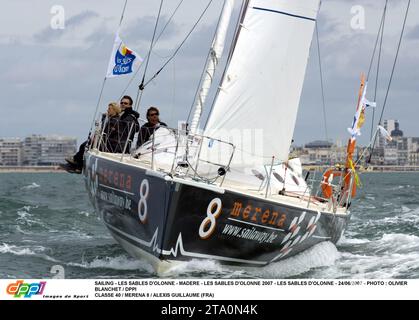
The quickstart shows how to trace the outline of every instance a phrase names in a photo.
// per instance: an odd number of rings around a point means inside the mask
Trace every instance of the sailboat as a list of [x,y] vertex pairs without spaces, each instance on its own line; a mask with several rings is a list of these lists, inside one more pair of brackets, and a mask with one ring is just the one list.
[[[319,0],[247,0],[243,2],[222,79],[208,119],[204,127],[200,130],[202,109],[212,81],[215,67],[222,53],[234,5],[234,0],[226,0],[212,45],[190,128],[187,124],[175,129],[163,127],[156,130],[149,141],[129,154],[118,154],[106,152],[95,144],[86,151],[83,173],[90,198],[105,225],[117,242],[132,256],[149,261],[158,273],[162,273],[183,262],[195,259],[214,260],[221,264],[244,267],[261,267],[288,258],[324,241],[337,242],[342,235],[351,216],[349,208],[355,193],[355,171],[352,161],[354,142],[348,143],[348,158],[345,166],[328,170],[317,187],[309,184],[298,158],[289,159],[289,155],[308,59],[319,7]],[[361,86],[357,109],[361,105],[364,88],[364,82]],[[232,142],[230,138],[237,133],[240,138]],[[96,130],[96,141],[100,139],[100,130]]]

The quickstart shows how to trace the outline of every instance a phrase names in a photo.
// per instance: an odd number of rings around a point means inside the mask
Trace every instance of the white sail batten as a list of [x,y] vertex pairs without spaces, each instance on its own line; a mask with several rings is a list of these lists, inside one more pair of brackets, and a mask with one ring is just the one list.
[[[309,52],[319,7],[319,0],[250,0],[239,30],[234,50],[226,70],[216,99],[205,129],[205,135],[234,143],[236,147],[232,167],[240,168],[263,164],[270,164],[274,156],[277,162],[287,160],[292,139],[308,60]],[[218,162],[223,162],[228,155],[215,149],[217,144],[204,147],[204,152],[214,160],[214,156],[218,157]]]
[[234,6],[234,0],[225,0],[223,8],[215,36],[211,47],[210,52],[206,66],[206,69],[204,74],[199,92],[194,105],[194,112],[191,124],[191,133],[197,133],[202,113],[203,107],[212,84],[216,68],[223,53],[228,29]]

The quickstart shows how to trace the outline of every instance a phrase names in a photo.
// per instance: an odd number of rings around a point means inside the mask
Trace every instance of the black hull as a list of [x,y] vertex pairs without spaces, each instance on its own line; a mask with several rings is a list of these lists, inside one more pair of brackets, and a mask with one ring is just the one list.
[[254,267],[261,266],[293,256],[323,241],[337,242],[344,230],[350,215],[325,213],[310,210],[295,206],[280,204],[260,198],[203,184],[170,178],[159,173],[89,154],[86,160],[84,173],[88,192],[95,208],[114,237],[131,255],[148,259],[158,270],[162,270],[177,261],[188,261],[192,259],[212,259],[224,264]]

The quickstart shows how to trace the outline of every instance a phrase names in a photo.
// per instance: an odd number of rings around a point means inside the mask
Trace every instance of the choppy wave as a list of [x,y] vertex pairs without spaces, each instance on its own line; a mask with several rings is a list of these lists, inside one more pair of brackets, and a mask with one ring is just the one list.
[[46,228],[46,224],[38,218],[34,217],[34,215],[30,213],[31,209],[33,208],[37,208],[39,207],[24,206],[24,207],[18,210],[17,211],[17,216],[16,221],[17,223],[22,225],[26,225],[30,227],[34,225],[38,225]]
[[21,246],[11,245],[4,243],[0,246],[0,254],[11,254],[17,256],[32,256],[41,258],[49,261],[56,262],[60,262],[44,253],[48,249],[42,246]]
[[84,261],[81,263],[77,263],[71,262],[66,265],[73,266],[88,269],[103,269],[126,270],[143,270],[147,272],[153,273],[153,267],[144,261],[136,260],[125,255],[121,255],[114,257],[105,257],[101,258],[97,257],[91,262]]
[[338,269],[337,272],[344,275],[349,278],[409,278],[413,270],[418,270],[419,268],[419,237],[414,235],[398,234],[384,234],[381,238],[374,241],[362,242],[362,247],[354,248],[353,252],[346,252],[342,254],[343,259],[337,265]]
[[323,242],[309,249],[302,253],[295,256],[279,262],[273,263],[264,267],[256,268],[250,268],[232,267],[221,265],[217,262],[210,260],[193,260],[186,262],[181,262],[166,272],[163,276],[167,277],[190,276],[197,277],[204,274],[208,277],[223,278],[286,278],[301,275],[313,269],[321,267],[325,267],[333,265],[341,256],[336,247],[331,242]]
[[93,213],[91,213],[87,211],[79,211],[78,214],[86,217],[88,217]]
[[210,275],[216,275],[225,274],[226,268],[221,265],[217,262],[212,260],[193,260],[185,262],[178,262],[174,267],[170,268],[167,272],[162,275],[165,277],[169,277],[193,275],[199,275],[204,273]]
[[332,266],[341,256],[335,245],[330,242],[323,242],[295,256],[282,261],[267,266],[258,271],[260,277],[269,278],[285,278],[292,277],[303,274],[311,270],[316,268]]
[[34,182],[29,185],[25,186],[20,189],[24,190],[29,190],[41,187],[41,186]]
[[370,240],[366,239],[348,238],[345,236],[344,236],[340,239],[339,244],[344,245],[349,245],[356,244],[354,245],[361,244],[365,244],[371,242]]
[[[120,246],[115,243],[95,213],[86,194],[83,180],[74,175],[52,174],[10,174],[1,176],[0,193],[0,267],[0,275],[14,277],[20,276],[19,270],[23,270],[35,278],[45,276],[46,270],[50,270],[52,265],[59,264],[66,268],[66,277],[81,278],[123,277],[144,278],[157,276],[148,263],[130,258]],[[213,261],[193,260],[176,266],[164,277],[222,278],[419,278],[419,201],[419,174],[362,174],[363,186],[351,209],[353,216],[343,237],[336,246],[328,242],[322,243],[298,255],[262,268],[230,268]]]

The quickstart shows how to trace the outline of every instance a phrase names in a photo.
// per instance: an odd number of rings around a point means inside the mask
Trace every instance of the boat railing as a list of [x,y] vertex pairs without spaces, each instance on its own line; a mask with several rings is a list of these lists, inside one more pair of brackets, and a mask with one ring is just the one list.
[[[143,128],[147,120],[139,119],[139,130],[132,130],[131,126],[118,119],[111,119],[101,116],[101,121],[97,123],[94,137],[90,142],[90,148],[107,153],[120,154],[120,161],[137,161],[153,170],[163,172],[173,176],[222,186],[230,169],[235,149],[234,144],[200,134],[192,134],[186,129],[186,125],[173,128],[162,126],[147,133]],[[321,184],[315,176],[311,179],[306,179],[307,186],[303,192],[291,192],[287,190],[284,195],[295,196],[308,203],[306,208],[319,203],[328,203],[328,208],[334,212],[343,207],[348,210],[352,196],[351,192],[347,192],[348,188],[344,188],[345,179],[341,176],[337,184],[331,184],[333,191],[333,196],[329,198],[324,197],[321,192]],[[273,174],[272,167],[278,164],[272,159],[271,164],[266,167],[266,177],[262,183],[259,192],[263,189],[265,198],[268,197]],[[217,151],[223,150],[222,158],[211,157],[211,146],[215,143],[219,144]],[[352,190],[354,175],[349,169],[351,189]],[[284,191],[287,189],[284,182]]]
[[[309,196],[313,200],[317,200],[323,202],[328,203],[328,209],[336,213],[339,208],[343,208],[347,211],[349,208],[353,197],[352,192],[354,186],[356,173],[351,170],[352,169],[346,170],[341,167],[342,173],[337,181],[333,183],[329,181],[325,181],[324,174],[321,176],[321,180],[315,179],[313,177],[312,184],[313,196]],[[327,185],[331,187],[332,193],[330,197],[327,197],[323,192],[322,185]],[[317,183],[317,188],[313,186]],[[310,205],[310,201],[308,205]]]
[[[144,124],[148,121],[138,118],[139,130],[133,130],[131,125],[117,119],[109,119],[105,116],[100,116],[101,122],[97,121],[94,136],[90,143],[90,148],[103,152],[121,154],[121,161],[128,159],[142,162],[154,170],[163,171],[173,176],[188,178],[198,181],[222,185],[230,167],[236,147],[231,143],[200,134],[192,134],[182,124],[177,129],[164,126],[156,128],[147,128]],[[221,146],[223,153],[222,157],[212,157],[210,147],[214,142]]]

